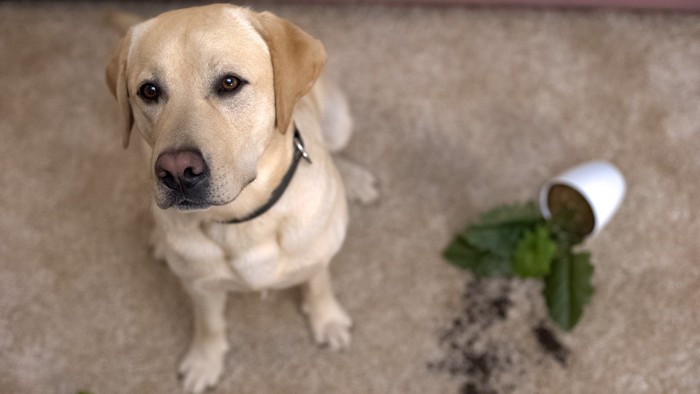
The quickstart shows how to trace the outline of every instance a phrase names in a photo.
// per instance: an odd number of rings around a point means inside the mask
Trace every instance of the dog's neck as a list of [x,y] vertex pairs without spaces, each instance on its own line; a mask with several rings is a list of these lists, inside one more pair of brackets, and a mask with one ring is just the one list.
[[301,161],[306,160],[310,165],[311,161],[305,148],[303,140],[299,131],[296,125],[294,125],[293,132],[292,158],[288,168],[273,190],[269,193],[270,195],[267,201],[254,210],[244,216],[226,220],[221,222],[227,224],[237,224],[253,220],[261,216],[274,206],[284,193],[291,182],[298,167]]
[[299,132],[293,122],[285,133],[275,131],[258,162],[258,172],[255,181],[249,184],[233,202],[225,206],[215,208],[210,220],[226,224],[235,224],[249,221],[261,216],[275,205],[279,198],[281,198],[292,179],[301,161],[305,159],[310,163],[309,159]]

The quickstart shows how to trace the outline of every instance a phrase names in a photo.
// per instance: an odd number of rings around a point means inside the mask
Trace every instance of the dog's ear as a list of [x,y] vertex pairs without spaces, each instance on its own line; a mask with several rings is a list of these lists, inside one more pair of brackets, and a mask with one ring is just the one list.
[[294,107],[299,99],[309,91],[319,76],[326,61],[326,53],[322,43],[309,35],[292,23],[269,12],[259,13],[251,12],[253,25],[268,45],[272,63],[274,84],[276,119],[276,127],[281,133],[285,133],[290,124]]
[[113,53],[112,58],[106,67],[105,74],[107,84],[112,94],[117,100],[122,112],[124,130],[122,139],[124,148],[128,147],[131,130],[134,122],[132,111],[129,101],[129,97],[126,78],[126,73],[128,49],[130,40],[130,33],[127,33],[120,41],[117,47]]

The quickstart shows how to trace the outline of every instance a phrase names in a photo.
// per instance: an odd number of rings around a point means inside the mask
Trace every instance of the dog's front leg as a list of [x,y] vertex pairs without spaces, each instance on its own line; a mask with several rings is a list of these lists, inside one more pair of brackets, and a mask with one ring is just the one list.
[[[170,226],[163,239],[166,260],[171,269],[180,279],[185,290],[191,298],[194,315],[194,333],[191,345],[178,370],[182,375],[185,389],[192,393],[200,393],[207,388],[216,384],[222,372],[224,356],[228,348],[226,337],[224,313],[227,293],[226,281],[232,277],[224,251],[201,232],[197,225],[181,226],[167,222]],[[168,218],[161,214],[157,219],[164,221]]]
[[325,267],[307,282],[303,287],[303,299],[302,310],[307,314],[314,338],[317,343],[330,346],[332,350],[337,350],[349,346],[351,338],[350,331],[352,323],[351,319],[338,302],[335,297],[330,280],[328,267]]
[[193,393],[199,393],[216,384],[222,372],[225,353],[228,349],[224,313],[226,301],[226,289],[200,286],[185,283],[185,288],[191,298],[194,312],[194,334],[191,346],[180,366],[179,370],[183,377],[184,386],[187,391]]

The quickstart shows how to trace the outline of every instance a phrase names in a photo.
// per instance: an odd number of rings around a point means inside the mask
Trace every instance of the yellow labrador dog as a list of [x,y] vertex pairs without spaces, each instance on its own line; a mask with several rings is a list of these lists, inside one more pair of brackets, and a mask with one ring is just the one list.
[[351,137],[351,121],[343,95],[320,76],[326,57],[322,44],[288,21],[269,13],[259,13],[230,5],[212,5],[168,12],[128,28],[106,70],[106,80],[122,111],[125,124],[123,141],[126,148],[132,128],[140,133],[149,156],[155,221],[153,240],[155,255],[165,259],[191,298],[194,311],[194,338],[180,368],[186,390],[197,393],[215,384],[221,375],[227,345],[224,316],[227,291],[256,291],[302,285],[304,290],[302,310],[307,314],[315,341],[335,349],[349,345],[351,319],[335,298],[329,276],[328,265],[343,243],[348,220],[344,182],[350,197],[369,202],[377,196],[373,177],[357,165],[329,155],[342,149]]

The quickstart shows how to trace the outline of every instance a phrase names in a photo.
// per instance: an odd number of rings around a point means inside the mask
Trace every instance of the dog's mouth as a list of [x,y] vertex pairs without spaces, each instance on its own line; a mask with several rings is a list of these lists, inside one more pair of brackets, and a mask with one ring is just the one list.
[[165,210],[172,207],[181,211],[201,211],[216,206],[221,206],[229,204],[237,199],[240,194],[257,178],[253,177],[245,183],[242,188],[233,198],[227,199],[217,199],[207,192],[201,193],[185,193],[180,191],[168,190],[165,194],[160,197],[156,197],[156,203],[158,207]]
[[198,202],[187,200],[186,199],[172,205],[177,209],[183,211],[189,211],[204,210],[216,204]]
[[230,203],[235,200],[235,198],[228,200],[206,199],[201,199],[193,198],[189,196],[181,196],[176,197],[172,203],[168,207],[162,208],[165,209],[172,207],[178,210],[185,211],[198,211],[205,210],[212,207],[218,206],[222,206]]
[[198,211],[205,210],[213,206],[225,205],[225,202],[215,201],[204,199],[198,199],[183,195],[178,193],[178,194],[173,193],[163,200],[156,198],[156,203],[160,209],[165,209],[174,208],[181,211]]
[[231,203],[237,196],[229,200],[217,200],[192,198],[192,196],[187,196],[180,193],[173,193],[163,201],[156,200],[157,205],[162,209],[174,208],[181,211],[201,211],[216,206],[222,206]]

